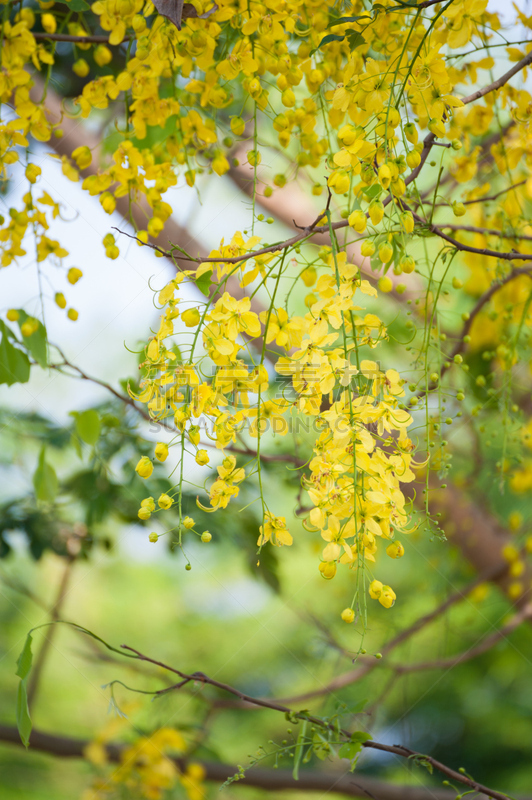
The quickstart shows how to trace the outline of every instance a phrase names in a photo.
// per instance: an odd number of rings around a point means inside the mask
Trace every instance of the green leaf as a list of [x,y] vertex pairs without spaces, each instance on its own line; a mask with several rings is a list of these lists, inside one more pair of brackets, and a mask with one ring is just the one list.
[[28,675],[31,669],[32,663],[32,633],[30,632],[27,636],[23,649],[21,652],[17,661],[17,670],[15,674],[22,679],[25,679]]
[[294,755],[293,778],[297,781],[299,777],[299,768],[301,761],[303,753],[306,732],[307,726],[307,720],[304,720],[301,725],[295,750]]
[[336,41],[342,41],[345,39],[345,35],[329,34],[323,38],[318,46],[312,50],[310,54],[311,56],[318,50],[323,46],[329,43]]
[[355,31],[351,31],[346,33],[347,38],[348,38],[351,49],[353,50],[362,45],[367,43],[366,41],[360,32]]
[[74,411],[76,431],[80,439],[89,445],[94,446],[99,439],[101,427],[100,418],[98,412],[93,409],[90,409],[80,413]]
[[209,291],[211,284],[212,271],[207,271],[209,272],[204,273],[194,282],[197,287],[205,296],[209,296]]
[[359,742],[363,743],[373,738],[369,733],[362,731],[356,731],[352,733],[350,738],[351,742]]
[[345,758],[351,760],[360,752],[362,746],[361,743],[346,743],[341,746],[339,753],[339,758]]
[[29,740],[32,728],[32,724],[28,704],[27,696],[26,679],[20,681],[17,693],[16,718],[17,726],[21,740],[25,747],[29,747]]
[[34,474],[33,479],[35,494],[37,499],[43,501],[53,502],[56,496],[58,487],[58,480],[55,471],[52,466],[45,461],[45,448],[43,447],[40,454],[37,468]]
[[[35,360],[42,368],[46,368],[48,363],[48,357],[47,334],[45,326],[38,320],[38,328],[29,336],[23,336],[22,343],[28,350]],[[29,317],[24,310],[18,309],[19,316],[18,323],[20,328]]]
[[17,661],[17,668],[16,675],[21,678],[18,688],[17,693],[16,716],[17,726],[22,743],[27,747],[29,746],[29,740],[32,728],[32,724],[29,711],[27,695],[27,681],[32,665],[32,636],[31,632],[27,636],[23,649]]
[[9,386],[15,383],[24,383],[29,380],[30,372],[30,363],[27,355],[18,348],[12,345],[8,337],[18,341],[10,329],[0,319],[0,330],[2,333],[2,339],[0,343],[0,384],[4,383]]
[[361,19],[368,19],[367,14],[366,16],[362,15],[354,15],[356,16],[342,17],[337,19],[332,22],[327,26],[330,28],[342,24],[350,23],[351,22],[355,22]]
[[382,193],[383,189],[379,184],[375,184],[366,190],[363,190],[363,194],[370,199],[374,199],[378,197]]

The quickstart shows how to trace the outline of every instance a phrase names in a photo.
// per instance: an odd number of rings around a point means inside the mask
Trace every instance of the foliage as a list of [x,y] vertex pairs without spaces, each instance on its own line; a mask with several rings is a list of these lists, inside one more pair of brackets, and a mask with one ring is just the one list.
[[[34,414],[19,413],[4,435],[9,447],[25,435],[31,451],[32,488],[4,499],[0,522],[0,557],[12,556],[13,531],[22,531],[35,560],[51,551],[71,566],[113,546],[112,528],[127,523],[149,528],[148,542],[180,555],[186,573],[191,571],[196,548],[213,549],[219,539],[279,596],[287,591],[296,558],[302,558],[310,577],[328,581],[327,618],[319,623],[333,648],[353,659],[364,677],[381,657],[377,643],[370,661],[367,646],[373,619],[411,599],[403,565],[429,533],[457,571],[468,561],[477,572],[475,602],[484,600],[486,580],[498,581],[514,613],[463,657],[480,656],[530,618],[529,537],[523,521],[532,476],[530,408],[531,234],[529,222],[532,99],[525,83],[532,56],[532,17],[516,9],[518,41],[484,0],[341,2],[325,5],[314,0],[196,0],[189,4],[144,0],[3,2],[0,144],[3,183],[17,168],[27,185],[20,207],[10,206],[0,220],[1,265],[14,271],[34,251],[40,297],[5,310],[0,321],[0,382],[13,392],[45,370],[99,385],[114,398],[104,405],[74,409],[64,427]],[[104,255],[112,262],[132,240],[150,256],[169,259],[176,273],[163,287],[146,287],[146,304],[155,303],[159,319],[151,331],[139,331],[138,376],[114,384],[86,373],[63,353],[67,343],[49,341],[47,300],[73,324],[85,324],[71,302],[91,265],[71,266],[67,248],[50,233],[62,213],[61,196],[40,187],[42,171],[34,141],[55,149],[64,176],[98,201],[106,215],[122,212],[131,233],[110,225],[102,240]],[[138,691],[158,697],[185,687],[232,694],[239,702],[286,714],[290,739],[261,744],[250,765],[290,758],[295,781],[309,761],[347,758],[354,769],[362,750],[382,749],[497,799],[503,795],[405,745],[390,746],[343,727],[357,715],[346,704],[315,714],[298,703],[350,687],[350,678],[326,681],[325,689],[290,688],[294,706],[229,686],[202,672],[181,670],[129,648],[129,657],[180,677],[176,685]],[[123,723],[96,737],[85,754],[102,772],[91,792],[102,799],[123,790],[156,800],[179,785],[194,800],[209,774],[180,730],[149,727],[119,752],[106,747]],[[181,193],[202,189],[207,175],[220,187],[229,175],[244,182],[250,197],[249,224],[241,231],[232,227],[212,250],[174,239],[173,215]],[[30,743],[30,707],[47,651],[44,644],[31,674],[31,633],[18,663],[18,727],[23,744]],[[298,188],[308,216],[290,237],[267,242],[263,209],[281,207],[283,192]],[[94,147],[63,134],[73,119],[104,124]],[[461,662],[445,657],[396,666],[396,676]],[[433,619],[415,622],[380,647],[385,655]],[[352,637],[347,650],[331,631],[340,619]],[[51,612],[52,632],[60,620],[64,586]],[[105,767],[111,751],[122,765],[109,777]],[[124,719],[113,688],[130,682],[111,682],[111,706]],[[421,571],[411,577],[421,593],[430,594]],[[225,786],[249,779],[241,765]],[[452,555],[447,537],[461,548],[460,560]],[[59,90],[60,117],[50,111]]]

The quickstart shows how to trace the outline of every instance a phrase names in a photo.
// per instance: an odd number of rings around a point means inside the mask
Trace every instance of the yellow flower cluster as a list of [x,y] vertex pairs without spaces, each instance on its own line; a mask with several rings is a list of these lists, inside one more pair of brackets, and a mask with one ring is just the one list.
[[[150,736],[141,737],[121,751],[119,767],[113,769],[110,776],[96,780],[82,797],[97,800],[111,800],[123,788],[130,794],[150,800],[161,800],[169,790],[178,784],[182,785],[189,800],[202,800],[206,794],[203,784],[205,776],[205,769],[198,763],[190,762],[182,772],[168,754],[180,756],[186,751],[186,744],[182,735],[174,729],[163,727]],[[105,765],[107,758],[104,743],[105,739],[93,742],[85,749],[85,757],[99,767]]]
[[[408,515],[400,483],[413,481],[411,443],[405,433],[412,420],[408,412],[400,407],[404,384],[396,370],[381,371],[377,362],[358,358],[361,347],[377,348],[386,338],[386,328],[375,314],[364,314],[357,301],[365,296],[377,297],[377,292],[343,253],[321,248],[321,266],[314,270],[316,299],[304,317],[292,316],[273,299],[269,310],[258,315],[250,310],[250,299],[237,300],[227,294],[207,302],[199,312],[192,344],[186,352],[180,337],[181,364],[177,362],[171,343],[180,303],[179,289],[186,277],[181,273],[159,293],[159,302],[166,306],[157,335],[146,345],[145,378],[135,399],[145,403],[155,420],[173,418],[178,435],[171,446],[177,446],[181,463],[186,439],[199,455],[199,419],[209,420],[209,437],[217,448],[230,451],[243,429],[260,442],[268,432],[285,436],[295,415],[314,422],[317,435],[308,475],[302,480],[313,505],[305,527],[318,531],[326,543],[319,568],[324,578],[333,578],[339,563],[355,569],[375,560],[379,538],[393,544],[387,551],[394,559],[405,552],[395,536],[408,531]],[[238,468],[235,455],[226,454],[209,489],[210,508],[198,503],[205,512],[226,508],[246,476],[244,468]],[[255,340],[274,341],[286,355],[279,355],[275,371],[289,381],[281,397],[271,395],[270,379],[263,359],[254,358],[252,344]],[[257,545],[291,545],[293,540],[285,519],[266,508]],[[140,477],[149,478],[154,463],[145,455],[136,467]],[[153,498],[145,499],[138,516],[148,518],[155,509]],[[213,365],[211,380],[200,380],[208,362]],[[256,266],[239,269],[241,279]],[[213,259],[220,258],[223,247],[210,253]],[[161,461],[161,444],[156,445],[155,457]],[[224,262],[214,262],[214,268],[223,271]],[[200,333],[204,350],[196,352]]]
[[[70,11],[5,7],[2,34],[0,157],[2,178],[32,137],[44,143],[59,132],[48,120],[45,96],[28,70],[53,70],[56,34],[84,37],[92,32],[91,21],[109,34],[107,43],[75,42],[81,53],[91,50],[91,62],[81,57],[74,62],[74,73],[85,80],[75,108],[82,119],[112,107],[117,120],[111,151],[80,185],[111,215],[120,197],[149,209],[144,230],[136,230],[140,244],[159,237],[173,209],[163,197],[180,182],[193,186],[202,172],[224,175],[246,150],[255,181],[251,233],[231,232],[202,264],[179,274],[159,293],[160,325],[146,347],[140,391],[132,394],[155,420],[173,420],[175,439],[157,444],[154,456],[162,464],[178,446],[179,481],[169,492],[142,500],[140,519],[178,507],[180,534],[195,527],[182,513],[183,463],[187,446],[201,468],[209,464],[208,444],[224,453],[208,491],[211,512],[228,507],[247,475],[234,454],[244,430],[256,444],[254,471],[259,479],[266,435],[286,435],[294,418],[313,421],[313,453],[302,481],[312,504],[304,525],[324,540],[319,571],[331,579],[339,566],[369,570],[384,539],[387,556],[398,559],[405,551],[397,536],[409,531],[409,515],[401,485],[413,481],[412,443],[406,432],[412,420],[404,405],[401,375],[368,358],[388,336],[385,324],[363,304],[378,294],[354,263],[348,243],[361,241],[361,254],[382,274],[377,284],[383,294],[394,288],[387,271],[410,274],[418,268],[407,247],[415,230],[434,231],[421,217],[426,199],[414,182],[433,142],[438,146],[458,187],[477,178],[486,154],[477,141],[495,118],[493,91],[470,106],[464,90],[495,65],[486,48],[501,25],[498,16],[487,11],[487,0],[463,0],[423,8],[382,0],[369,11],[362,0],[352,0],[344,18],[336,6],[309,0],[198,0],[180,27],[157,12],[151,0],[96,0],[88,13],[73,19]],[[330,198],[321,217],[305,232],[328,234],[332,246],[322,247],[314,261],[287,258],[289,247],[263,247],[254,232],[257,169],[267,148],[293,163],[292,173],[307,178],[316,196],[326,188]],[[521,199],[532,196],[532,181],[522,178],[487,212],[479,201],[491,186],[476,187],[448,205],[455,218],[470,212],[469,222],[494,231],[459,230],[456,242],[479,249],[532,248],[518,236],[530,234]],[[24,172],[29,185],[21,210],[12,208],[0,228],[3,267],[25,255],[24,238],[33,230],[38,261],[61,261],[68,252],[46,234],[60,207],[46,192],[35,200],[32,191],[41,170],[29,157]],[[488,150],[496,170],[504,176],[532,162],[532,95],[505,82],[496,98],[512,125]],[[503,369],[511,369],[516,347],[490,328],[491,315],[505,315],[505,332],[517,324],[528,286],[526,276],[505,286],[472,324],[471,347],[489,341]],[[479,294],[504,275],[504,267],[480,252],[464,256],[472,274],[465,290]],[[258,546],[292,544],[286,518],[267,508],[264,499]],[[92,163],[92,151],[83,145],[60,159],[64,174],[74,182]],[[203,304],[184,308],[178,291],[185,280],[216,289]],[[306,313],[279,290],[281,277],[312,290],[305,299]],[[385,607],[393,605],[394,590],[374,579],[368,593]],[[111,232],[103,238],[106,256],[114,260],[120,252]],[[144,455],[136,466],[139,477],[149,479],[155,465]],[[505,52],[510,61],[519,61],[529,52],[510,45]],[[257,309],[251,300],[262,289],[269,307]],[[341,225],[351,239],[339,247],[335,234]],[[273,370],[286,383],[282,393],[274,392]],[[428,321],[434,295],[429,292],[422,313]],[[273,187],[283,187],[288,177],[281,173],[272,178]],[[200,422],[209,425],[209,442],[200,436]],[[241,293],[229,291],[229,278],[240,283]],[[37,21],[50,38],[34,37]],[[64,309],[67,299],[58,291],[55,302]],[[460,50],[472,42],[472,60]],[[524,27],[532,28],[532,20],[520,13]],[[344,222],[331,221],[340,212]]]

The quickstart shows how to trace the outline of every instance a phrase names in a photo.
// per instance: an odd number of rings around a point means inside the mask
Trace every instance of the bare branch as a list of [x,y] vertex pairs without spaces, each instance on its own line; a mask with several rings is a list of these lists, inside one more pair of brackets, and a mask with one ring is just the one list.
[[[122,648],[134,654],[141,660],[160,667],[178,675],[181,679],[176,685],[160,691],[163,693],[180,688],[190,682],[194,681],[209,685],[231,694],[243,701],[259,707],[270,709],[288,715],[293,719],[306,720],[317,726],[338,732],[337,726],[327,722],[320,718],[303,711],[297,711],[283,704],[254,697],[242,692],[234,687],[211,678],[202,672],[186,673],[145,655],[139,651],[127,645],[121,645]],[[494,800],[508,800],[507,796],[497,791],[483,785],[464,774],[456,771],[430,756],[412,750],[401,745],[388,745],[372,740],[362,741],[362,747],[390,753],[407,759],[422,760],[450,779],[484,794]],[[349,741],[350,732],[343,730],[338,731]]]
[[[293,779],[291,770],[254,768],[247,771],[245,777],[234,783],[233,788],[251,786],[273,792],[287,790],[340,794],[367,800],[368,795],[376,797],[380,800],[455,800],[456,794],[453,790],[429,787],[401,785],[397,786],[358,774],[355,778],[352,774],[343,772],[321,772],[316,770],[302,771],[297,782]],[[33,729],[30,738],[31,749],[61,757],[74,757],[83,758],[85,749],[90,741],[69,737],[60,736]],[[239,771],[236,766],[215,762],[200,761],[194,757],[194,763],[200,763],[205,771],[205,779],[210,782],[222,783]],[[15,726],[0,725],[0,741],[17,745],[21,745],[18,732]],[[119,762],[126,746],[116,743],[105,743],[107,756],[111,762]],[[171,758],[182,773],[187,767],[187,759]],[[532,800],[524,797],[519,800]]]
[[448,670],[477,657],[488,651],[492,648],[500,641],[505,638],[524,622],[532,619],[532,604],[527,604],[504,626],[487,636],[475,646],[455,656],[427,662],[421,662],[404,665],[393,665],[391,668],[399,675],[415,672],[437,669],[444,669]]

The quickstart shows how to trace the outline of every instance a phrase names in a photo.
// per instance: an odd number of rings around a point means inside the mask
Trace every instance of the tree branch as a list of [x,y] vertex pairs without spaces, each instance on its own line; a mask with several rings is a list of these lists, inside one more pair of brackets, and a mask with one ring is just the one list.
[[[108,45],[113,46],[109,41],[109,37],[105,35],[75,35],[56,33],[51,34],[44,32],[32,32],[32,36],[38,41],[52,41],[78,43],[91,43],[98,44],[102,43]],[[114,46],[120,46],[120,44],[129,42],[132,37],[127,36],[119,44]]]
[[[235,696],[245,702],[282,713],[294,719],[306,720],[312,724],[342,734],[348,742],[350,738],[350,731],[338,730],[337,726],[304,711],[297,711],[283,704],[251,696],[227,684],[218,681],[201,672],[185,673],[160,661],[154,659],[127,645],[121,645],[123,649],[132,653],[142,660],[178,675],[181,679],[178,683],[155,694],[167,693],[173,689],[179,689],[191,681],[195,681],[210,685]],[[430,756],[415,751],[401,745],[387,745],[370,739],[361,743],[363,747],[393,754],[411,760],[418,760],[430,765],[448,778],[478,792],[483,793],[493,800],[508,800],[507,796],[476,781],[465,774],[454,770]]]
[[532,615],[532,604],[527,604],[504,626],[487,636],[476,645],[458,655],[427,662],[421,662],[404,665],[394,665],[390,667],[399,675],[420,671],[432,670],[435,669],[448,670],[477,657],[488,651],[500,641],[505,638],[524,622],[531,619]]
[[383,659],[377,659],[363,656],[358,659],[358,666],[354,669],[337,676],[325,686],[288,698],[283,698],[283,702],[290,703],[299,703],[317,697],[329,694],[359,681],[375,669],[387,666],[384,656],[387,655],[443,614],[455,604],[467,598],[470,593],[481,583],[494,580],[500,576],[502,571],[499,565],[495,570],[482,574],[461,589],[453,593],[441,604],[432,611],[416,620],[412,625],[400,632],[381,648]]
[[[341,772],[321,772],[316,770],[302,771],[298,781],[293,780],[292,770],[253,768],[246,772],[245,777],[233,784],[233,788],[244,786],[273,791],[289,790],[341,794],[352,797],[361,798],[375,797],[379,800],[454,800],[456,795],[455,791],[439,788],[416,786],[397,786],[361,775]],[[33,729],[30,738],[31,749],[61,757],[84,758],[84,751],[90,741],[47,733]],[[194,758],[194,763],[200,763],[205,771],[205,779],[210,782],[222,783],[235,774],[239,769],[235,766],[223,763],[200,761]],[[0,724],[0,741],[18,745],[22,744],[16,727]],[[105,746],[109,761],[119,762],[126,745],[108,742]],[[187,763],[186,759],[171,758],[181,771],[185,771]],[[521,800],[532,800],[531,798],[521,798]]]

